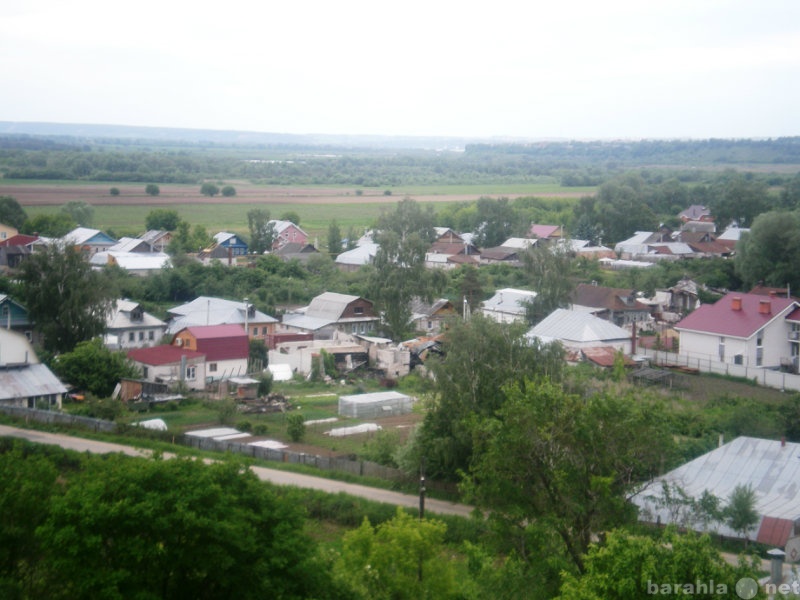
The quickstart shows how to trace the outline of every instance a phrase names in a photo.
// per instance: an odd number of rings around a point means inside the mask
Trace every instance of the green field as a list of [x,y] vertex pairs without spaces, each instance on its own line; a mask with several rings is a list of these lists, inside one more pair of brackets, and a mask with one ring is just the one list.
[[[127,200],[134,194],[142,196],[142,205],[116,204],[111,196],[99,203],[97,190],[107,191],[115,183],[55,182],[4,180],[10,186],[45,186],[60,190],[64,201],[77,200],[87,201],[96,206],[92,227],[112,232],[116,236],[137,236],[145,230],[145,223],[148,213],[156,208],[174,210],[188,223],[205,227],[212,234],[222,230],[248,235],[247,213],[254,208],[268,208],[273,218],[280,218],[286,211],[299,214],[301,227],[309,234],[311,241],[323,241],[327,234],[329,224],[335,220],[344,236],[352,226],[358,234],[372,226],[383,210],[392,210],[396,203],[406,197],[417,199],[423,204],[430,203],[436,212],[450,205],[485,196],[497,197],[536,196],[544,197],[560,195],[569,202],[580,196],[594,194],[595,188],[564,188],[555,183],[523,184],[499,184],[418,186],[391,190],[391,196],[385,195],[383,190],[354,188],[341,186],[303,186],[302,190],[327,190],[333,193],[315,202],[313,196],[305,196],[297,202],[269,202],[270,195],[275,193],[276,187],[235,182],[241,196],[249,196],[249,201],[237,198],[226,199],[221,197],[214,203],[195,203],[186,200],[186,185],[161,185],[161,202],[157,206],[145,203],[149,198],[145,196],[141,185],[128,183],[116,184]],[[60,205],[25,204],[23,199],[22,204],[29,217],[59,212]],[[255,200],[262,191],[265,196],[264,204]],[[76,192],[74,196],[62,191],[74,188]],[[91,196],[86,194],[86,188],[92,188]],[[169,203],[171,196],[176,198],[175,203]],[[283,192],[292,188],[282,187]]]

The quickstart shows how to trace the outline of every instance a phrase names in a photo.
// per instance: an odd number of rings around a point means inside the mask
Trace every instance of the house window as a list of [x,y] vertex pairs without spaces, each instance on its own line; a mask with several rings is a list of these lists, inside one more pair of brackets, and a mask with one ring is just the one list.
[[724,363],[725,357],[725,340],[724,336],[719,338],[718,352],[719,360]]
[[142,331],[140,331],[138,335],[139,342],[140,341],[144,341],[144,332]]
[[354,307],[354,314],[357,315],[363,315],[364,313],[364,307],[362,306],[358,306]]
[[193,366],[187,366],[186,369],[186,379],[189,380],[194,380],[196,377],[196,366],[191,365]]
[[135,332],[129,332],[128,337],[128,341],[130,342],[134,342],[135,340]]
[[148,367],[146,366],[144,366],[142,370],[144,380],[145,379],[147,379],[149,374]]
[[756,366],[763,366],[763,331],[759,331],[757,334],[756,343]]
[[432,321],[429,320],[427,323],[427,327],[429,331],[430,330],[432,329]]
[[210,363],[209,366],[209,372],[216,372],[217,370],[217,363]]
[[150,341],[154,341],[154,332],[155,331],[151,330],[149,331],[148,332],[148,340]]

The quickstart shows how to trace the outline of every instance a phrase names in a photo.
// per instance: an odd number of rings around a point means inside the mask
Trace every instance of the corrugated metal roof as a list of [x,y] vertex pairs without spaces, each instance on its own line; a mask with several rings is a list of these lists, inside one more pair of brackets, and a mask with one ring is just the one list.
[[537,293],[532,291],[510,288],[505,288],[497,291],[494,296],[482,303],[483,310],[493,312],[499,312],[518,315],[524,315],[526,312],[526,304],[535,298]]
[[206,355],[206,361],[247,359],[249,355],[249,338],[241,325],[216,325],[214,326],[193,326],[186,329],[196,340],[198,350]]
[[17,400],[40,396],[66,393],[67,389],[61,381],[43,364],[38,363],[16,367],[0,368],[0,401]]
[[595,316],[588,312],[563,309],[557,309],[526,333],[527,338],[543,338],[556,339],[568,342],[584,343],[589,342],[609,342],[629,339],[631,335],[624,329],[608,321]]
[[[653,518],[660,517],[662,523],[667,524],[672,519],[669,508],[656,508],[649,496],[660,494],[660,481],[676,484],[690,496],[697,499],[707,490],[725,501],[737,486],[751,486],[756,493],[756,508],[760,515],[777,519],[793,521],[800,517],[800,444],[740,436],[731,442],[701,456],[657,479],[654,485],[634,498],[636,504],[649,510]],[[735,536],[739,535],[723,525],[719,530],[722,534]]]
[[365,243],[351,250],[342,253],[337,256],[335,260],[336,264],[352,265],[359,266],[371,263],[376,255],[379,247],[377,243]]
[[257,310],[250,317],[245,317],[246,306],[244,302],[234,301],[211,297],[201,296],[190,302],[167,310],[173,317],[169,324],[168,333],[175,333],[183,328],[201,325],[244,324],[245,320],[250,324],[277,323],[277,319]]
[[316,331],[334,323],[335,321],[328,319],[313,317],[308,316],[304,314],[283,314],[283,322],[286,326],[311,331]]
[[170,345],[159,345],[153,347],[132,349],[127,352],[127,355],[130,359],[143,364],[155,366],[163,365],[176,364],[180,363],[183,356],[189,359],[201,359],[205,357],[205,353],[190,350]]
[[339,320],[349,304],[359,299],[358,296],[349,295],[332,292],[325,292],[312,299],[306,310],[306,315],[308,316],[335,321]]

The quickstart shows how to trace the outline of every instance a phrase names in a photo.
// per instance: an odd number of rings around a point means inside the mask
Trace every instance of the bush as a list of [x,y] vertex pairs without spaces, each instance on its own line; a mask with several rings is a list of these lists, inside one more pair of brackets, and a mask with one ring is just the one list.
[[287,420],[287,432],[292,442],[301,442],[306,432],[306,427],[303,415],[296,412],[288,415]]
[[222,187],[221,192],[222,196],[227,197],[232,197],[236,195],[236,191],[234,187],[230,185],[227,185]]
[[110,188],[109,192],[111,196],[118,196],[120,195],[120,191],[119,188],[113,187],[111,188]]
[[253,426],[252,434],[256,436],[262,436],[268,434],[268,426],[264,423],[258,423]]
[[151,196],[158,196],[160,193],[160,189],[158,185],[154,184],[147,184],[145,188],[145,193]]

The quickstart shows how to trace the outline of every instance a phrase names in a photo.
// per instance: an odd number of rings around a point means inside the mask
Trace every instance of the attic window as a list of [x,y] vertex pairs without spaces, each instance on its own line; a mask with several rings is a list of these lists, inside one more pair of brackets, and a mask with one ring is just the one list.
[[364,307],[362,306],[358,306],[354,307],[354,314],[359,315],[363,315],[364,313]]

